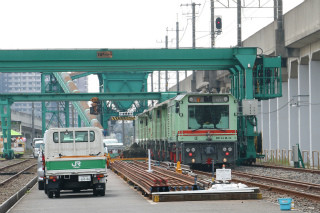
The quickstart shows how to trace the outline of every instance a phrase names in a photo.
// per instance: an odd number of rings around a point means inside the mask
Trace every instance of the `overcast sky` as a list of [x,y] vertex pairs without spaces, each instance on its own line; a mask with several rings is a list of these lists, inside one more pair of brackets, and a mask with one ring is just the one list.
[[[164,41],[167,27],[169,29],[168,34],[170,47],[174,48],[176,44],[175,39],[175,26],[178,18],[180,25],[180,47],[192,47],[191,20],[191,6],[181,6],[181,4],[190,4],[191,0],[83,0],[0,0],[0,49],[57,48],[157,48],[165,46]],[[196,6],[197,19],[196,26],[196,45],[200,47],[210,47],[210,0],[198,0],[193,2],[201,5]],[[273,21],[273,9],[242,9],[243,39],[267,24]],[[223,32],[217,39],[217,46],[227,47],[236,44],[236,9],[216,9],[214,14],[223,16]],[[284,0],[284,13],[303,1],[299,0]],[[273,0],[260,0],[261,5],[273,6]],[[257,5],[259,0],[245,0],[246,4],[252,6]],[[215,7],[223,6],[216,2]],[[224,3],[228,0],[219,0]]]
[[[57,0],[0,0],[0,49],[47,49],[70,48],[165,48],[164,38],[167,33],[169,40],[169,47],[176,48],[175,32],[176,21],[179,20],[180,30],[180,47],[190,48],[192,44],[192,37],[191,6],[181,6],[181,4],[191,4],[191,0]],[[273,21],[273,9],[242,9],[242,38],[244,39]],[[210,0],[198,0],[193,2],[201,5],[196,6],[196,47],[210,47]],[[216,38],[216,47],[228,47],[236,45],[236,9],[215,9],[215,15],[222,15],[223,25],[223,33]],[[301,3],[304,0],[283,0],[284,8],[284,13]],[[261,5],[273,7],[273,0],[260,0]],[[259,0],[245,0],[246,4],[252,6],[257,5]],[[216,2],[215,7],[223,6]],[[226,4],[227,0],[219,0]]]

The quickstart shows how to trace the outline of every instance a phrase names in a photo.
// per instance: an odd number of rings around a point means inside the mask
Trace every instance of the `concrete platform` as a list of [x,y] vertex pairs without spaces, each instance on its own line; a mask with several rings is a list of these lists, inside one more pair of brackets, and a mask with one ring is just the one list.
[[261,200],[218,200],[174,202],[154,202],[143,196],[131,186],[130,186],[121,178],[109,170],[109,174],[106,192],[106,196],[102,197],[94,197],[90,191],[79,193],[62,193],[60,198],[49,199],[43,192],[38,190],[36,184],[8,213],[32,213],[36,212],[53,213],[77,213],[100,212],[104,212],[121,213],[126,212],[135,213],[150,212],[155,213],[172,212],[195,213],[193,212],[214,213],[228,212],[247,213],[277,213],[281,213],[279,204],[275,204]]

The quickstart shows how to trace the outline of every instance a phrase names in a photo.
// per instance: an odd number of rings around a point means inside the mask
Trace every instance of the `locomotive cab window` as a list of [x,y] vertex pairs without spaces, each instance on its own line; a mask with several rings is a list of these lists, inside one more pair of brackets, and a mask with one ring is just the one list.
[[229,106],[225,105],[202,105],[192,106],[192,105],[188,107],[189,116],[188,117],[188,128],[191,129],[228,129],[229,127]]

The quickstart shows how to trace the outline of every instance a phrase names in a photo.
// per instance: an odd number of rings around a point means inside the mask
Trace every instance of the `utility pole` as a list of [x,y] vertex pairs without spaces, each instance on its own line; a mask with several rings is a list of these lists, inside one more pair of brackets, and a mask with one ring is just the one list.
[[[197,5],[194,3],[192,3],[192,43],[193,41],[192,46],[192,48],[195,49],[196,45],[195,32],[196,28],[195,23],[195,6]],[[197,4],[198,5],[200,6],[200,4]]]
[[[167,93],[168,89],[168,71],[165,71],[165,90]],[[168,35],[166,35],[165,38],[165,48],[168,49]]]
[[278,17],[277,13],[278,13],[277,9],[278,5],[278,1],[276,0],[274,0],[274,21],[276,21]]
[[[196,29],[195,22],[195,6],[199,6],[202,4],[195,4],[194,1],[191,5],[189,4],[183,4],[180,6],[192,6],[192,48],[195,49],[196,45],[195,33]],[[192,92],[196,92],[196,75],[195,70],[193,70],[193,74],[191,82],[191,90]]]
[[[179,39],[180,41],[179,36],[179,30],[180,32],[178,18],[177,16],[176,29],[175,28],[176,36],[176,49],[179,49]],[[179,82],[180,81],[179,78],[180,71],[176,71],[176,78],[177,82],[176,83],[177,87],[177,91],[180,91]],[[175,31],[173,30],[166,30],[169,31]]]
[[237,46],[240,47],[242,46],[241,41],[242,41],[241,32],[241,0],[237,0]]
[[158,92],[160,92],[160,82],[161,84],[160,79],[160,74],[161,74],[159,70],[158,73]]
[[[276,14],[276,9],[275,10],[276,5],[279,5],[278,1],[281,1],[282,3],[282,0],[274,0],[274,6],[270,6],[263,4],[261,4],[261,0],[251,1],[252,2],[237,0],[238,1],[232,0],[224,0],[227,2],[223,3],[219,1],[217,1],[215,2],[219,5],[214,7],[216,9],[235,8],[237,9],[237,46],[242,46],[241,41],[242,43],[242,38],[241,33],[242,29],[241,16],[241,9],[244,8],[249,9],[249,8],[253,9],[254,8],[258,9],[265,8],[273,8],[274,10],[274,14]],[[250,5],[254,2],[256,3],[254,5]],[[275,21],[276,19],[276,15],[275,16]],[[213,1],[214,0],[210,1],[213,2]],[[236,7],[235,5],[236,2]]]
[[275,43],[276,48],[275,55],[280,55],[284,58],[287,57],[287,53],[284,42],[284,37],[283,18],[283,5],[282,0],[277,0],[277,27],[275,32],[276,44]]
[[71,104],[72,116],[72,127],[75,127],[74,114],[74,108],[73,104]]
[[[210,11],[211,9],[211,48],[214,48],[215,44],[215,25],[214,8],[214,0],[210,0],[211,4]],[[209,84],[209,90],[211,87],[209,78],[209,72],[211,71],[204,71],[204,75],[203,80],[204,82],[208,82]],[[215,71],[214,71],[215,73],[217,72]]]
[[32,121],[32,133],[31,131],[32,136],[31,134],[32,139],[31,144],[32,142],[35,137],[35,133],[34,120],[34,102],[32,102],[32,119],[31,117]]
[[[151,72],[151,92],[153,92],[153,72]],[[154,102],[152,99],[152,106],[154,106]]]
[[122,141],[123,145],[126,145],[125,140],[125,131],[124,124],[124,120],[122,120]]
[[[176,49],[179,49],[179,23],[177,20],[176,25]],[[179,71],[176,71],[177,85],[177,89],[178,93],[180,91],[179,84]]]
[[215,45],[215,38],[214,25],[215,21],[214,16],[214,0],[211,0],[211,47],[212,49]]

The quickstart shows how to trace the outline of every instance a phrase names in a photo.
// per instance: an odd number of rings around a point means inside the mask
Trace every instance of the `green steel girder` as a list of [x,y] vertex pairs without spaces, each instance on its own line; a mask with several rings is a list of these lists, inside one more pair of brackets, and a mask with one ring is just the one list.
[[178,94],[175,92],[165,92],[167,93],[159,92],[138,92],[134,93],[78,93],[47,93],[43,94],[39,93],[22,93],[20,94],[16,93],[0,94],[0,99],[8,100],[13,103],[14,102],[26,102],[47,101],[89,101],[93,97],[97,97],[101,100],[113,100],[111,101],[118,100],[160,100],[161,102],[176,96]]
[[[122,73],[118,72],[116,73],[106,73],[102,74],[103,84],[103,88],[105,93],[120,92],[126,93],[143,92],[147,92],[147,82],[148,74],[151,72],[133,73]],[[130,108],[133,104],[133,101],[116,101],[114,103],[120,111],[125,111]]]
[[[277,86],[281,80],[281,69],[280,58],[269,59],[257,56],[257,48],[249,48],[191,49],[102,49],[80,50],[0,50],[0,72],[86,72],[75,77],[96,73],[103,75],[108,72],[117,73],[125,73],[130,76],[132,72],[146,72],[166,70],[172,71],[181,70],[229,70],[232,74],[232,92],[238,100],[240,104],[238,127],[240,160],[255,159],[255,153],[253,147],[253,141],[255,122],[255,116],[242,116],[241,101],[244,99],[252,99],[256,98],[263,100],[281,96],[281,87],[277,88],[269,83],[269,85],[254,85],[258,82],[265,82],[264,79],[269,78],[267,82],[277,82]],[[0,98],[9,102],[24,101],[74,101],[89,100],[93,97],[97,97],[101,100],[116,101],[138,100],[142,101],[147,100],[158,100],[163,101],[176,95],[173,93],[155,93],[133,92],[127,92],[121,93],[59,94],[10,94],[0,95]],[[269,74],[265,76],[266,70],[272,70],[270,77]],[[99,78],[100,87],[104,82],[102,78]],[[258,75],[263,74],[262,80]]]
[[[0,50],[0,72],[89,72],[93,73],[102,72],[125,72],[130,71],[138,72],[140,71],[145,72],[161,70],[225,70],[236,65],[240,65],[244,67],[248,66],[237,59],[249,58],[256,57],[257,48],[220,48],[218,49],[110,49],[76,50]],[[98,54],[105,51],[110,53],[107,58],[101,58]]]
[[[3,157],[7,159],[12,159],[14,155],[14,153],[12,149],[11,148],[11,108],[12,102],[6,99],[0,98],[0,109],[1,123],[3,135],[2,134],[3,146]],[[6,112],[5,110],[6,108]]]
[[77,78],[85,77],[92,74],[97,74],[95,73],[89,73],[85,72],[83,73],[79,73],[74,75],[70,75],[72,80],[79,79]]
[[[69,127],[69,102],[67,99],[64,103],[59,100],[57,102],[57,108],[52,110],[53,109],[49,110],[47,108],[49,104],[46,100],[42,100],[42,135],[51,126],[54,121],[56,121],[58,126],[61,127]],[[44,94],[59,94],[64,91],[63,90],[63,89],[59,83],[54,75],[54,73],[46,72],[48,73],[42,73],[41,76],[41,93]],[[48,123],[46,123],[46,118],[48,117],[47,115],[51,116]],[[64,123],[62,120],[61,115],[63,115],[64,113]]]
[[[91,124],[90,120],[86,117],[85,113],[82,109],[79,102],[77,101],[72,101],[72,103],[77,112],[81,119],[84,123],[87,126],[91,126]],[[68,86],[66,82],[64,82],[63,78],[60,74],[62,73],[57,72],[53,72],[55,73],[52,73],[59,83],[60,86],[66,94],[70,94],[72,92]],[[66,124],[68,128],[69,127],[69,113],[67,113],[65,117],[68,118],[68,120],[66,120]],[[69,111],[69,105],[66,109]]]
[[[99,79],[100,91],[106,93],[119,92],[131,94],[137,92],[147,92],[147,80],[149,72],[145,72],[133,73],[135,72],[128,73],[117,72],[113,73],[104,73],[98,75]],[[114,109],[113,110],[110,103],[108,107],[104,102],[104,111],[101,116],[101,122],[104,128],[104,129],[108,129],[108,121],[113,113]],[[116,106],[117,110],[122,112],[126,111],[131,108],[134,104],[135,99],[130,101],[112,101],[113,105]],[[136,111],[144,110],[147,106],[146,99],[143,104],[139,104],[138,109],[136,106]]]

